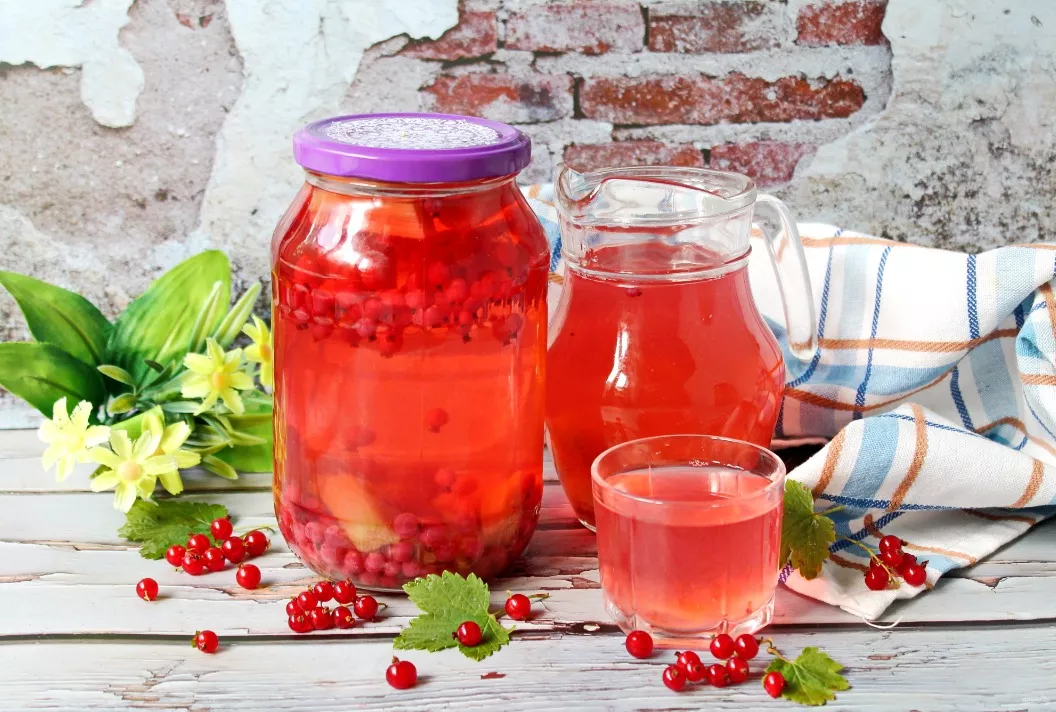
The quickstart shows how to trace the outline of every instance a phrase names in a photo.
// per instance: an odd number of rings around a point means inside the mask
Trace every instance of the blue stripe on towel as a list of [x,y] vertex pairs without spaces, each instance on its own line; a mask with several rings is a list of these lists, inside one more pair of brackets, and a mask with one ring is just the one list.
[[967,258],[967,296],[969,331],[969,335],[971,339],[976,339],[980,337],[979,328],[977,301],[976,255],[970,253]]
[[[885,248],[880,259],[878,268],[874,307],[870,335],[870,339],[875,339],[877,333],[882,297],[883,280],[886,263],[892,249],[890,246]],[[865,403],[866,392],[872,368],[873,348],[869,347],[867,355],[865,375],[857,391],[855,403],[857,408],[862,408]],[[863,416],[860,410],[855,410],[852,416],[853,421],[859,419]]]
[[959,368],[955,366],[951,374],[950,389],[952,398],[965,428],[974,429],[972,421],[959,386]]

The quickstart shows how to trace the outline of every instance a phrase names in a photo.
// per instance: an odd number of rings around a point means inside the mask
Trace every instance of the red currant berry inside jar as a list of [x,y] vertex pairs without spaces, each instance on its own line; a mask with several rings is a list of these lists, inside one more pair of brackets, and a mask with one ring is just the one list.
[[137,596],[146,601],[152,601],[157,599],[159,588],[158,584],[153,578],[145,578],[137,583],[136,590]]
[[[415,577],[445,570],[494,578],[525,549],[537,523],[542,491],[543,370],[549,254],[544,231],[514,181],[531,156],[529,141],[519,130],[478,118],[388,114],[317,121],[295,136],[297,159],[306,170],[308,180],[277,228],[273,252],[275,383],[275,436],[284,448],[275,462],[275,504],[279,528],[296,557],[323,577],[348,581],[356,589],[398,590]],[[481,443],[504,443],[502,448],[481,447]]]
[[417,672],[415,667],[410,661],[401,661],[397,658],[393,658],[393,663],[386,669],[386,680],[390,686],[396,689],[407,689],[415,685],[417,680]]
[[639,630],[635,630],[628,634],[625,641],[625,646],[628,652],[635,658],[644,659],[651,656],[654,648],[654,643],[652,638],[649,633]]

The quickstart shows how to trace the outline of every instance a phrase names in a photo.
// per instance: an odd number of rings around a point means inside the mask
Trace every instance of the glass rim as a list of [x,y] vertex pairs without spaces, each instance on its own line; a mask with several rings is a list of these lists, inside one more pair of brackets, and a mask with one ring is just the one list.
[[[775,488],[783,486],[787,471],[783,461],[772,450],[747,441],[731,438],[702,434],[683,433],[679,434],[653,436],[629,440],[610,447],[598,455],[591,464],[591,481],[614,496],[644,504],[669,507],[717,508],[766,496]],[[770,483],[751,494],[728,499],[709,502],[677,501],[642,496],[629,493],[612,486],[599,473],[599,463],[614,452],[629,446],[672,439],[689,439],[730,444],[743,447],[756,452],[773,465],[773,474],[768,477]],[[749,472],[729,463],[714,460],[711,464]]]

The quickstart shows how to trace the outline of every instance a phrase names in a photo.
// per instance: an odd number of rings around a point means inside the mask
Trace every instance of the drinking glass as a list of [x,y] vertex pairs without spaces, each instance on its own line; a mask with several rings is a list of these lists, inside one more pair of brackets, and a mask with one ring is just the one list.
[[623,631],[640,630],[650,631],[658,645],[704,646],[712,635],[753,633],[771,622],[779,571],[784,465],[773,452],[752,443],[713,436],[686,434],[637,439],[607,449],[591,465],[601,580],[607,610]]

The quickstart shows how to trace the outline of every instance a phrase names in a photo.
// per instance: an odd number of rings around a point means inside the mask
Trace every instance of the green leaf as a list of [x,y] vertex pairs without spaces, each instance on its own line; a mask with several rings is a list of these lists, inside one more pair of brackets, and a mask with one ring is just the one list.
[[155,414],[165,422],[165,417],[162,412],[160,407],[157,406],[147,411],[138,414],[132,417],[110,425],[111,430],[122,430],[128,433],[129,438],[133,441],[142,434],[143,423],[146,417],[151,414]]
[[[430,575],[409,582],[403,586],[410,599],[424,612],[411,621],[408,628],[404,629],[394,641],[394,648],[436,651],[457,646],[466,657],[479,661],[491,655],[509,642],[509,631],[500,624],[494,615],[489,613],[490,597],[487,585],[473,573],[466,578],[445,570],[441,575]],[[477,622],[482,631],[482,640],[477,646],[467,647],[458,643],[453,634],[461,623],[470,620]]]
[[208,471],[219,476],[229,480],[238,480],[238,474],[230,464],[219,459],[214,455],[205,455],[201,461],[201,466]]
[[37,341],[51,344],[63,350],[80,360],[93,366],[103,362],[112,325],[92,303],[80,295],[36,279],[12,272],[0,271],[0,282],[15,299],[23,313],[30,331]]
[[836,536],[834,522],[828,517],[814,512],[814,504],[810,490],[797,481],[785,479],[784,510],[782,523],[781,562],[790,564],[806,579],[814,579],[821,571],[822,563],[829,558],[829,547],[834,543]]
[[128,540],[141,543],[140,555],[148,559],[161,559],[168,548],[174,544],[185,544],[190,533],[209,534],[212,520],[227,516],[227,508],[221,505],[173,500],[162,500],[155,503],[137,500],[126,516],[126,523],[118,530],[118,534]]
[[[204,304],[198,314],[192,327],[189,339],[187,351],[196,353],[204,350],[207,338],[210,334],[211,330],[220,318],[223,308],[227,302],[224,298],[223,284],[219,281],[214,283],[210,292]],[[225,296],[229,297],[229,293]]]
[[835,699],[834,691],[848,690],[850,685],[839,672],[844,667],[816,647],[808,647],[793,661],[776,658],[766,667],[766,672],[779,672],[785,677],[785,686],[781,696],[796,703],[813,706],[824,705],[827,701]]
[[[142,383],[150,368],[145,359],[162,364],[183,360],[195,321],[208,299],[216,282],[221,282],[222,304],[228,303],[230,288],[230,266],[225,254],[214,250],[201,253],[174,267],[157,280],[120,315],[110,335],[108,349],[110,362],[127,370],[138,383]],[[215,329],[215,324],[209,324],[206,333]]]
[[112,415],[118,415],[126,413],[132,410],[136,406],[137,398],[133,393],[125,393],[110,400],[106,410]]
[[81,400],[87,400],[96,407],[106,401],[106,394],[102,376],[96,369],[59,348],[47,343],[10,342],[0,344],[0,385],[50,418],[55,401],[65,396],[70,410]]
[[235,446],[219,451],[216,456],[240,472],[271,472],[273,468],[273,447],[272,408],[270,398],[265,401],[255,400],[247,398],[245,402],[247,411],[243,416],[226,416],[238,433],[246,434],[263,440],[260,444]]
[[134,387],[136,383],[130,374],[122,368],[108,364],[97,366],[97,370],[109,378],[120,383]]
[[236,302],[218,326],[212,335],[225,350],[232,344],[241,331],[250,315],[262,289],[261,283],[257,282],[250,286]]

